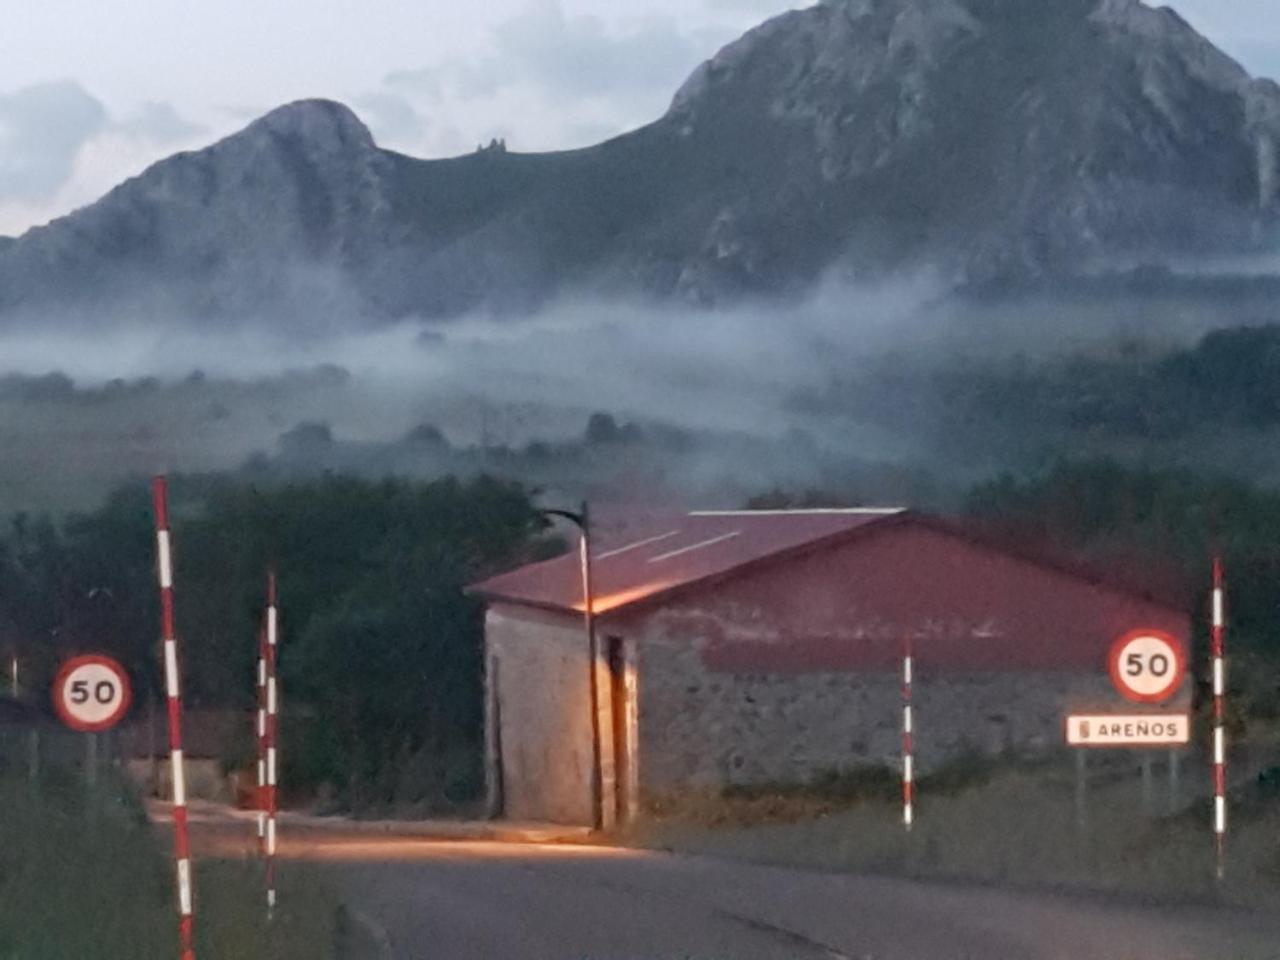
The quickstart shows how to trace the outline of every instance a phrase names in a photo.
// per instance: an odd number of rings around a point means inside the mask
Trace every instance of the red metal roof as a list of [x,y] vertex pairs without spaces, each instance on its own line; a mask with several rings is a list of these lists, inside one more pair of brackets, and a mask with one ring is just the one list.
[[[592,545],[593,611],[601,614],[704,579],[716,577],[749,563],[863,528],[904,512],[900,509],[865,509],[845,510],[810,510],[694,512],[632,532],[623,543]],[[580,564],[576,550],[551,560],[528,565],[473,585],[471,591],[479,596],[543,608],[583,611]]]

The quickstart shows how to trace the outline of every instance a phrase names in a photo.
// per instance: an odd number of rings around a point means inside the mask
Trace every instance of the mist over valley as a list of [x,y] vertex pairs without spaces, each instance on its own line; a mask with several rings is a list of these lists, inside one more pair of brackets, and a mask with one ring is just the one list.
[[1100,456],[1275,479],[1273,387],[1280,90],[1252,77],[1172,12],[1128,0],[1060,0],[1034,8],[993,0],[832,0],[768,20],[698,68],[656,122],[588,149],[521,155],[498,140],[451,160],[421,160],[381,148],[355,113],[335,101],[296,101],[209,147],[168,157],[90,205],[0,244],[0,511],[89,507],[125,477],[157,471],[239,471],[263,481],[326,471],[425,476],[491,471],[530,482],[554,496],[729,506],[766,490],[821,491],[840,501],[948,503],[970,484],[1004,470],[1037,471],[1058,459]]

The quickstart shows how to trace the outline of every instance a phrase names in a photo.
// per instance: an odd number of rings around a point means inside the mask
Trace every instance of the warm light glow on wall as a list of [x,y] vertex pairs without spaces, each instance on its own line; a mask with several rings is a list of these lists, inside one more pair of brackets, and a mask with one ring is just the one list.
[[[655,581],[631,589],[608,594],[598,594],[593,598],[592,613],[600,614],[623,606],[664,590],[674,585],[674,581]],[[572,605],[572,609],[579,612],[585,612],[584,605],[580,600]]]

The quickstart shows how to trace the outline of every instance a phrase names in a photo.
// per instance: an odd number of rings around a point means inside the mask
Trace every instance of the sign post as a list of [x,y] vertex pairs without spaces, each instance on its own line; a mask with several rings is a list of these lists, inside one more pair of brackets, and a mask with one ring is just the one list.
[[1185,675],[1185,660],[1179,644],[1167,633],[1157,630],[1133,630],[1119,637],[1113,644],[1109,652],[1108,667],[1114,685],[1121,696],[1133,703],[1159,703],[1165,701],[1177,691]]
[[1087,754],[1083,751],[1076,751],[1075,764],[1075,791],[1074,800],[1075,820],[1077,833],[1081,835],[1086,834],[1088,823],[1088,812],[1087,801],[1088,785]]
[[85,775],[86,784],[91,794],[97,789],[97,776],[99,763],[98,758],[98,733],[91,732],[86,735]]
[[[1177,749],[1190,742],[1191,722],[1190,713],[1141,709],[1122,712],[1093,711],[1068,714],[1065,718],[1065,738],[1068,745],[1079,748],[1141,748],[1145,750],[1141,760],[1141,802],[1145,812],[1150,813],[1154,804],[1151,748],[1170,747],[1170,771],[1171,801],[1176,788]],[[1154,707],[1172,698],[1182,686],[1187,667],[1182,645],[1169,633],[1156,629],[1135,629],[1124,633],[1113,642],[1107,655],[1107,669],[1116,690],[1127,702]],[[1086,799],[1087,785],[1086,750],[1079,749],[1076,756],[1076,827],[1083,832],[1087,824]]]
[[38,728],[33,727],[29,733],[28,778],[33,790],[38,792],[40,773],[40,738]]
[[131,703],[131,689],[127,673],[119,663],[108,657],[97,655],[85,655],[72,658],[63,663],[55,676],[52,688],[52,698],[55,711],[65,726],[85,734],[84,776],[88,799],[88,827],[91,834],[95,831],[98,812],[97,794],[99,733],[110,729],[124,717]]
[[108,657],[97,655],[85,655],[72,658],[63,663],[55,676],[52,691],[54,709],[60,720],[73,730],[93,734],[112,728],[123,718],[131,702],[131,688],[127,673],[119,663]]
[[1133,714],[1072,714],[1067,717],[1067,742],[1070,746],[1099,748],[1173,746],[1186,745],[1190,739],[1190,716],[1185,713],[1176,714],[1137,713]]

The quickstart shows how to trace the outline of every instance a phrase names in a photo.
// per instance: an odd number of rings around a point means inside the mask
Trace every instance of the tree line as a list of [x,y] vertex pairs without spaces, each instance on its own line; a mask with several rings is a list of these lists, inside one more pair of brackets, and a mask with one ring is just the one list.
[[[341,476],[264,488],[217,477],[174,478],[172,514],[177,622],[184,664],[184,703],[251,711],[255,695],[256,632],[264,604],[265,572],[270,564],[278,570],[281,611],[280,684],[290,706],[284,733],[286,776],[295,789],[331,791],[346,806],[383,802],[464,801],[479,790],[482,707],[482,610],[463,590],[467,583],[545,552],[544,521],[523,486],[495,479],[372,482]],[[20,660],[23,685],[42,699],[58,660],[77,651],[104,651],[119,657],[131,673],[139,706],[160,696],[153,520],[145,482],[122,487],[98,510],[56,522],[46,517],[14,516],[0,541],[0,647]]]
[[[172,482],[178,629],[182,643],[186,703],[251,711],[254,704],[256,641],[268,564],[278,569],[281,601],[281,677],[284,694],[286,783],[303,792],[329,791],[342,806],[461,804],[477,796],[482,786],[482,607],[463,590],[468,582],[559,550],[527,488],[499,479],[375,482],[338,476],[265,487],[224,476],[178,477]],[[1135,468],[1101,460],[1062,463],[1036,475],[1002,475],[970,489],[961,513],[994,536],[1024,548],[1057,550],[1122,577],[1196,612],[1202,644],[1211,553],[1219,550],[1226,562],[1234,671],[1254,714],[1280,711],[1280,492],[1236,480],[1186,471]],[[145,482],[119,489],[98,510],[61,519],[16,515],[0,533],[0,653],[19,657],[24,688],[43,699],[58,660],[77,651],[102,650],[119,657],[133,675],[139,705],[161,696],[152,516]],[[855,505],[859,498],[810,491],[799,498],[775,490],[758,498],[754,506]]]

